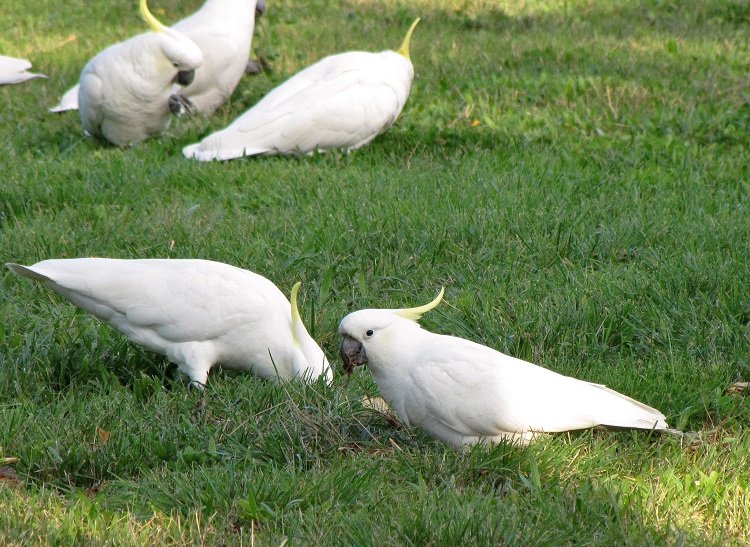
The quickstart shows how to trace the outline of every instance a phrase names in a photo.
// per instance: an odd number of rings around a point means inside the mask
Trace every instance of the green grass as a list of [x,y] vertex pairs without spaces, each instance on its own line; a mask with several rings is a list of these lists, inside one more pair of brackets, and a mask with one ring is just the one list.
[[[724,393],[731,382],[750,379],[750,4],[746,1],[489,1],[270,1],[253,47],[270,65],[270,72],[243,80],[231,100],[212,119],[178,119],[168,134],[122,151],[83,137],[78,115],[44,113],[74,83],[86,61],[110,43],[144,30],[134,4],[10,0],[2,6],[0,52],[28,58],[51,78],[0,88],[0,261],[31,263],[47,258],[89,256],[203,258],[231,263],[267,275],[285,292],[302,279],[302,315],[338,372],[333,386],[274,385],[247,375],[213,371],[204,401],[165,360],[142,350],[53,294],[5,271],[0,277],[0,467],[0,543],[7,544],[315,544],[373,545],[744,544],[750,542],[750,399]],[[474,340],[567,374],[605,384],[663,410],[672,425],[702,434],[690,441],[630,432],[564,434],[523,449],[504,445],[457,452],[362,405],[361,397],[378,391],[366,369],[346,383],[338,358],[337,322],[359,308],[412,306],[429,301],[444,284],[447,302],[423,318],[425,328]],[[353,49],[379,50],[398,46],[415,16],[423,17],[411,44],[416,74],[410,98],[396,127],[359,152],[302,158],[257,158],[212,165],[185,161],[180,148],[224,126],[292,73],[327,54]],[[200,0],[151,2],[154,13],[168,24],[197,9]]]

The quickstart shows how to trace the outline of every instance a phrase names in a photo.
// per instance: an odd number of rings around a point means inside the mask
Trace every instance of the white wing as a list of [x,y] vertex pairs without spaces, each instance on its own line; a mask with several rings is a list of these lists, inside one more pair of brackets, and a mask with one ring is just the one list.
[[603,386],[578,380],[503,354],[489,348],[463,339],[432,334],[418,365],[411,369],[414,403],[406,408],[411,423],[428,422],[438,432],[468,438],[501,436],[524,431],[555,432],[602,426],[650,429],[667,427],[663,413]]
[[223,264],[197,260],[121,260],[92,258],[71,260],[48,260],[27,268],[32,274],[20,271],[18,264],[10,267],[17,273],[43,281],[78,306],[130,335],[157,337],[165,344],[218,339],[237,325],[262,321],[268,301],[280,296],[283,306],[287,307],[286,299],[270,281],[254,273]]
[[41,77],[46,78],[45,75],[28,72],[32,65],[28,60],[21,59],[0,55],[0,85],[5,84],[14,84],[23,82],[27,80]]

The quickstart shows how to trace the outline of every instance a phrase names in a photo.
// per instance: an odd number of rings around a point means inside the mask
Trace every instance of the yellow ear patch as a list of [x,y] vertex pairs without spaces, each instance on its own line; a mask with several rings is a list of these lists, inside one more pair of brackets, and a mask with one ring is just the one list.
[[393,310],[393,313],[400,316],[411,320],[416,321],[425,313],[433,309],[441,302],[444,295],[445,289],[443,286],[438,296],[431,302],[422,306],[413,308]]

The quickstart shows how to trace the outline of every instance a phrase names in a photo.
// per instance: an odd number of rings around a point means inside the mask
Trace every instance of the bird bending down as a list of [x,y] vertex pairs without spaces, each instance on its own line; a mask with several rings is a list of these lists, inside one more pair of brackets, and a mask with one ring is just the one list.
[[[204,115],[210,115],[230,97],[246,70],[251,49],[256,18],[265,12],[265,0],[207,0],[197,12],[173,25],[172,29],[184,35],[198,46],[203,56],[203,61],[192,82],[181,89],[179,94],[191,102],[197,112]],[[51,109],[50,112],[60,112],[78,109],[78,85],[64,94],[59,104]]]
[[203,161],[224,160],[260,154],[306,154],[333,149],[353,150],[365,145],[392,126],[401,112],[408,97],[414,72],[409,53],[410,40],[418,19],[411,26],[399,51],[386,51],[374,53],[356,51],[330,56],[301,71],[273,90],[253,107],[224,129],[210,135],[199,143],[187,146],[182,150],[185,156]]
[[90,60],[81,73],[78,96],[78,103],[83,127],[91,135],[102,138],[117,146],[125,146],[139,142],[168,129],[173,114],[191,107],[190,102],[174,91],[192,82],[197,68],[201,66],[203,56],[198,46],[182,34],[159,23],[149,11],[145,0],[140,0],[141,13],[153,31],[139,35],[124,42],[110,46]]
[[28,60],[0,55],[0,85],[5,84],[15,84],[36,78],[46,78],[46,75],[28,72],[32,65]]
[[657,410],[602,385],[581,381],[506,355],[485,346],[460,338],[432,333],[421,328],[417,321],[421,315],[437,306],[444,295],[442,291],[434,301],[424,306],[408,309],[365,309],[348,314],[340,323],[339,333],[342,337],[341,354],[345,371],[350,372],[355,366],[367,364],[384,399],[407,425],[418,427],[444,443],[457,447],[485,440],[493,444],[505,439],[524,445],[532,441],[535,435],[596,427],[669,430],[664,415]]
[[223,263],[203,260],[158,259],[125,260],[98,258],[47,260],[30,266],[8,263],[8,267],[17,275],[38,281],[68,300],[124,334],[132,341],[150,350],[164,355],[190,377],[192,384],[203,389],[212,365],[250,372],[267,379],[315,381],[321,374],[331,383],[332,372],[324,353],[307,332],[297,309],[297,295],[300,283],[294,286],[290,302],[271,281],[258,274]]

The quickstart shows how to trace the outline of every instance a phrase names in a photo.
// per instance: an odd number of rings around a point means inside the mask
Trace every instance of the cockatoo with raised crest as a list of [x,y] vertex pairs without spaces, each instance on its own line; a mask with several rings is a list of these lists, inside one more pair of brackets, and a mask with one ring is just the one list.
[[141,14],[153,30],[109,47],[97,55],[84,67],[80,79],[78,102],[83,127],[91,135],[102,138],[118,146],[125,146],[136,143],[168,129],[173,115],[192,108],[190,102],[174,90],[175,86],[187,86],[194,80],[195,72],[203,63],[203,55],[197,45],[181,33],[162,25],[149,11],[145,0],[140,0]]
[[32,65],[28,60],[0,55],[0,85],[5,84],[15,84],[36,78],[47,78],[42,74],[28,72]]
[[340,323],[339,333],[343,338],[340,352],[346,372],[359,365],[368,365],[383,398],[406,424],[420,428],[444,443],[457,447],[485,440],[493,444],[505,439],[520,444],[527,444],[540,434],[599,427],[669,430],[663,414],[657,410],[602,385],[579,380],[504,354],[485,346],[461,338],[433,333],[421,328],[417,321],[422,315],[438,305],[444,294],[443,290],[434,301],[424,306],[408,309],[365,309],[348,314]]
[[[192,82],[181,89],[179,94],[189,100],[199,114],[210,115],[229,98],[245,72],[251,50],[256,18],[266,11],[265,0],[207,0],[197,12],[173,25],[172,29],[182,34],[194,42],[200,49],[203,55],[203,61]],[[78,85],[64,94],[59,104],[49,112],[59,112],[78,109]]]
[[184,156],[204,161],[223,160],[260,154],[306,154],[333,149],[353,150],[367,144],[390,127],[399,116],[409,95],[414,72],[409,53],[410,40],[418,19],[411,26],[399,51],[385,51],[378,53],[355,51],[327,57],[293,76],[270,92],[253,107],[226,128],[210,135],[199,143],[183,148]]
[[38,281],[76,305],[124,334],[132,341],[150,350],[164,355],[191,378],[193,385],[203,389],[212,366],[217,365],[230,369],[248,371],[269,379],[313,381],[322,375],[331,383],[332,372],[324,353],[308,333],[300,317],[297,305],[298,283],[293,288],[290,302],[270,280],[258,274],[219,262],[187,259],[142,259],[128,260],[97,258],[46,260],[30,266],[6,264],[15,274]]

